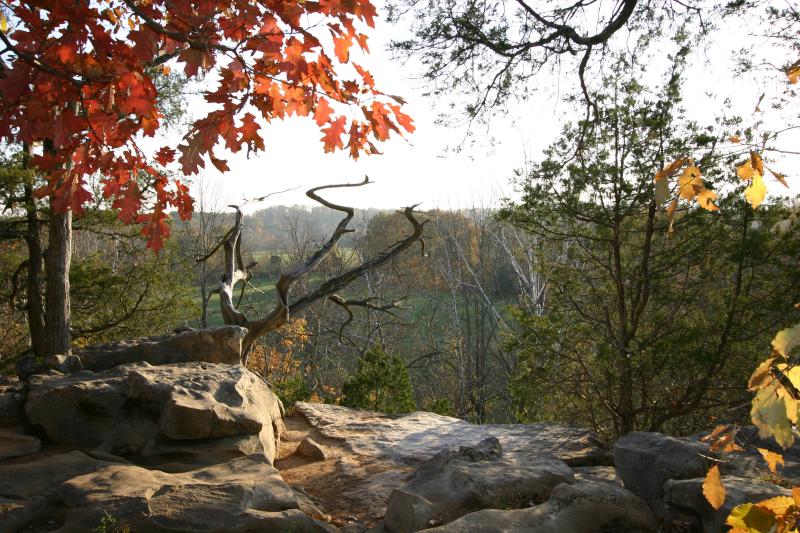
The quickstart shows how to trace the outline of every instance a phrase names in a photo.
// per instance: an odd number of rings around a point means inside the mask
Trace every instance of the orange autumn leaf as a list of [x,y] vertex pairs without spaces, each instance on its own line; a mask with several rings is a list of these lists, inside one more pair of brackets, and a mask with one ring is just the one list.
[[720,210],[714,203],[718,196],[716,192],[710,190],[703,187],[697,194],[696,198],[699,205],[703,208],[710,211],[715,211]]
[[654,177],[654,181],[658,182],[666,178],[668,179],[674,175],[683,165],[687,163],[687,158],[679,158],[674,161],[656,173]]
[[679,197],[689,201],[691,201],[697,196],[697,187],[703,187],[703,182],[700,169],[696,166],[688,166],[682,173],[678,180],[679,192]]
[[787,188],[789,188],[789,186],[784,175],[773,170],[768,168],[768,169],[773,176],[783,185]]
[[779,465],[784,467],[785,463],[782,455],[763,448],[756,448],[762,456],[767,464],[769,469],[771,473],[776,473],[778,464]]
[[[345,122],[352,133],[346,148],[351,157],[379,152],[367,134],[380,128],[379,141],[414,131],[413,121],[399,108],[405,101],[382,92],[372,74],[358,66],[349,64],[353,44],[368,52],[367,37],[358,25],[373,27],[377,12],[370,0],[347,2],[255,2],[232,0],[218,5],[152,0],[137,2],[55,2],[9,2],[0,17],[0,30],[19,45],[4,56],[5,66],[0,82],[6,105],[0,107],[0,140],[11,145],[33,144],[46,137],[52,141],[52,152],[37,165],[45,183],[39,194],[51,197],[53,209],[72,209],[79,215],[85,205],[100,198],[87,185],[90,176],[104,176],[104,198],[117,205],[121,217],[133,223],[138,219],[152,249],[160,248],[170,229],[165,215],[177,209],[182,220],[191,217],[191,198],[179,174],[196,174],[210,162],[221,171],[228,171],[228,162],[213,155],[215,150],[259,152],[265,149],[263,129],[275,120],[312,115],[317,128],[325,135],[325,151],[345,150],[342,138]],[[180,135],[171,135],[164,149],[140,145],[142,137],[163,133],[164,123],[156,108],[165,86],[157,78],[171,75],[168,59],[190,77],[208,73],[195,118]],[[361,107],[379,105],[392,106],[393,117],[359,117]],[[122,178],[136,168],[142,197],[138,203]],[[330,99],[338,102],[342,120],[331,121]],[[180,154],[175,169],[165,169]],[[302,20],[315,20],[305,29]],[[361,75],[352,80],[351,68]],[[64,27],[65,20],[77,22]]]
[[716,510],[720,509],[724,503],[726,495],[726,491],[722,482],[719,467],[715,465],[709,469],[702,486],[704,495],[709,504]]

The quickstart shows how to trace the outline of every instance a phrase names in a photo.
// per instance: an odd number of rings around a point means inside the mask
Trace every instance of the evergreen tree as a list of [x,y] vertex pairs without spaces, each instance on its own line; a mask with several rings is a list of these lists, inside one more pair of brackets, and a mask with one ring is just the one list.
[[396,414],[414,411],[416,407],[413,397],[413,392],[407,369],[402,360],[396,355],[388,355],[380,346],[376,345],[364,353],[359,359],[357,372],[345,381],[343,388],[343,405],[350,407],[365,409],[390,414]]

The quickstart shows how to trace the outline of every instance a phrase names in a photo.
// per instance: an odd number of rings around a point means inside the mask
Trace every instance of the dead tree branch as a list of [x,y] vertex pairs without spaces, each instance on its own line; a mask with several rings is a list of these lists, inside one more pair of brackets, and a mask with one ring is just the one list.
[[352,305],[369,307],[380,310],[398,308],[396,304],[386,306],[373,304],[367,301],[347,301],[336,293],[367,272],[387,263],[421,239],[426,221],[420,222],[415,215],[415,206],[406,207],[402,211],[410,226],[410,232],[375,256],[323,282],[320,286],[290,302],[290,290],[297,281],[313,272],[333,250],[344,235],[353,231],[349,226],[355,214],[354,208],[336,204],[322,197],[318,193],[324,190],[364,186],[370,183],[366,176],[362,182],[326,185],[311,189],[305,193],[308,197],[326,207],[343,213],[344,217],[338,224],[330,238],[317,249],[304,263],[281,275],[275,286],[278,301],[275,307],[266,316],[252,320],[247,318],[234,302],[235,286],[241,281],[246,286],[251,276],[249,266],[243,264],[241,249],[241,238],[243,218],[240,206],[232,206],[236,211],[234,227],[226,233],[221,246],[224,253],[224,273],[219,290],[222,315],[225,323],[244,327],[249,330],[243,342],[243,352],[246,356],[257,339],[287,323],[291,313],[297,313],[322,300],[328,298],[345,308]]

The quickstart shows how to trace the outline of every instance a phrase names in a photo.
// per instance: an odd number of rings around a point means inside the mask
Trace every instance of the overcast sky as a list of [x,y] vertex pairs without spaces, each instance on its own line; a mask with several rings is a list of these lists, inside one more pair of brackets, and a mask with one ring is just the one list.
[[[421,202],[423,209],[497,205],[501,198],[515,193],[511,181],[515,170],[524,170],[527,161],[537,160],[546,146],[556,138],[565,119],[574,117],[574,110],[561,101],[560,87],[577,88],[577,75],[570,71],[548,78],[547,89],[537,92],[525,105],[513,105],[506,116],[493,119],[489,130],[495,142],[490,142],[486,126],[474,125],[472,138],[459,153],[447,148],[462,145],[467,128],[436,125],[436,101],[423,96],[424,86],[414,65],[402,65],[391,60],[385,45],[403,30],[379,21],[370,35],[371,55],[357,61],[370,69],[382,91],[402,96],[408,101],[407,112],[413,117],[417,130],[403,139],[396,137],[377,146],[384,154],[351,160],[346,153],[324,154],[320,140],[321,134],[312,120],[295,117],[284,122],[277,121],[262,130],[266,151],[248,159],[243,151],[230,157],[230,172],[221,175],[211,164],[203,171],[203,180],[216,190],[222,205],[289,188],[298,190],[277,195],[250,209],[271,205],[310,204],[303,191],[319,184],[361,180],[367,174],[374,183],[363,188],[329,192],[330,199],[358,207],[394,208]],[[709,120],[726,108],[725,97],[731,98],[730,107],[738,113],[749,114],[762,91],[767,91],[767,100],[784,88],[751,76],[736,80],[732,52],[743,44],[741,34],[723,29],[701,50],[694,53],[684,84],[684,94],[689,114],[701,121]],[[652,58],[649,76],[654,82],[660,77],[666,64],[662,54]],[[768,181],[770,192],[779,192],[773,181]],[[200,103],[189,100],[187,106],[197,109]],[[786,147],[798,139],[794,136],[786,139]],[[754,46],[768,46],[761,41],[753,40]],[[794,173],[783,167],[791,180]]]

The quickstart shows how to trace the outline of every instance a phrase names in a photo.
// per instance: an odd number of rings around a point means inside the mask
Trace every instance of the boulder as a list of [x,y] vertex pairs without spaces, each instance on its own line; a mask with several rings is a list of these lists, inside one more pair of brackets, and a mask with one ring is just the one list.
[[575,482],[572,471],[563,461],[552,455],[544,453],[531,453],[522,460],[505,458],[501,451],[497,439],[492,437],[483,441],[474,447],[461,447],[457,450],[444,450],[419,465],[402,490],[423,497],[434,504],[433,514],[437,520],[450,520],[477,508],[495,508],[526,507],[546,500],[556,485]]
[[434,505],[424,497],[400,490],[395,489],[391,494],[387,507],[384,524],[387,530],[394,533],[412,533],[427,528],[434,511]]
[[329,455],[326,450],[325,447],[315,441],[309,437],[305,437],[298,446],[297,451],[300,455],[316,461],[323,461],[327,459]]
[[61,533],[93,531],[102,524],[112,522],[120,528],[127,527],[136,532],[197,531],[210,532],[263,530],[274,531],[322,532],[328,529],[301,511],[294,491],[285,484],[278,473],[262,455],[254,455],[185,473],[167,473],[131,465],[107,463],[93,460],[77,451],[33,462],[0,467],[0,514],[0,531],[15,531],[32,527],[46,519],[50,530],[60,527]]
[[637,533],[657,530],[657,524],[648,506],[634,494],[617,485],[605,482],[581,481],[573,484],[561,484],[554,488],[548,501],[533,507],[511,510],[483,510],[471,513],[445,525],[424,531],[434,533],[503,533],[517,531],[532,533],[592,533],[596,532]]
[[11,458],[34,454],[41,450],[41,443],[39,439],[33,436],[26,435],[12,430],[0,430],[0,461]]
[[21,422],[20,417],[22,409],[22,401],[21,386],[19,380],[15,377],[0,376],[0,427],[16,426]]
[[414,465],[442,450],[460,446],[471,446],[490,437],[495,437],[502,444],[504,456],[522,458],[536,452],[551,453],[571,466],[611,465],[609,452],[601,446],[589,429],[546,423],[524,424],[473,424],[459,419],[426,412],[416,412],[398,416],[351,409],[342,406],[296,402],[293,409],[305,418],[323,437],[341,442],[342,447],[356,455]]
[[213,328],[198,330],[190,330],[175,334],[144,338],[92,346],[77,350],[71,356],[57,356],[49,358],[45,363],[48,368],[64,373],[71,373],[83,370],[101,371],[120,365],[138,362],[146,362],[152,365],[158,365],[193,362],[224,363],[234,365],[242,362],[242,341],[247,332],[245,328],[237,326],[221,326]]
[[707,532],[719,532],[726,531],[725,521],[733,508],[738,505],[745,503],[755,503],[776,496],[791,496],[791,491],[769,482],[730,476],[722,476],[722,481],[726,491],[726,496],[723,506],[718,510],[714,510],[703,495],[702,486],[705,478],[700,478],[684,480],[668,480],[664,486],[664,502],[681,510],[691,511],[701,518],[703,530]]
[[707,447],[701,443],[672,437],[657,433],[641,432],[632,432],[617,440],[613,449],[614,464],[625,488],[631,491],[651,505],[658,516],[663,514],[660,508],[664,484],[668,480],[690,479],[704,476],[709,466],[702,455],[706,453]]
[[623,483],[614,467],[602,466],[587,466],[585,467],[577,467],[573,468],[576,480],[581,481],[599,481],[608,482],[623,486]]
[[60,484],[67,480],[99,469],[108,464],[90,457],[78,451],[50,456],[32,462],[0,465],[0,531],[19,531],[31,525],[60,519],[63,513],[57,503],[57,489]]
[[204,464],[260,452],[272,463],[283,427],[281,403],[262,378],[239,365],[203,363],[186,363],[152,366],[146,363],[136,363],[98,372],[82,371],[69,375],[52,372],[31,377],[25,410],[30,422],[41,427],[50,439],[59,443],[91,444],[124,456],[138,456],[150,464],[166,461],[191,464]]

